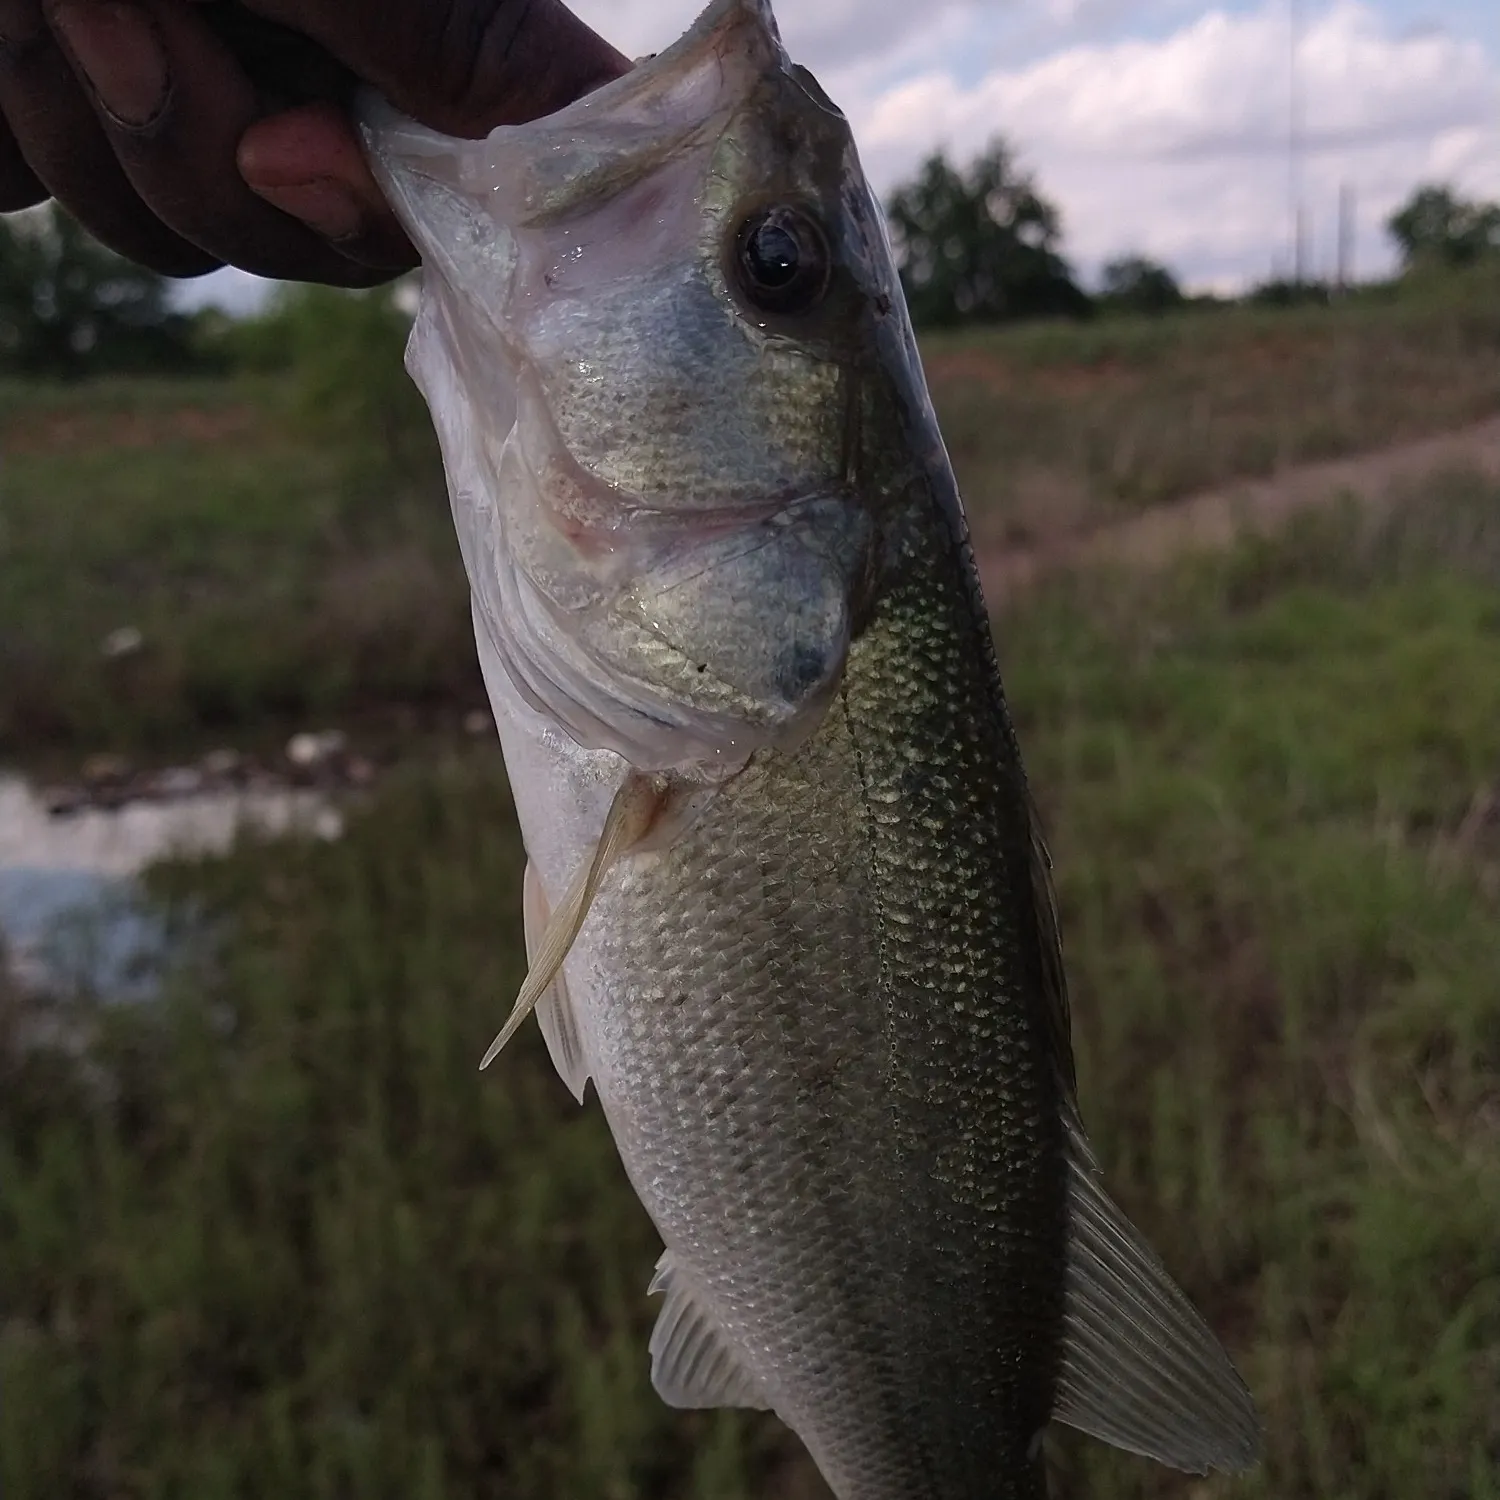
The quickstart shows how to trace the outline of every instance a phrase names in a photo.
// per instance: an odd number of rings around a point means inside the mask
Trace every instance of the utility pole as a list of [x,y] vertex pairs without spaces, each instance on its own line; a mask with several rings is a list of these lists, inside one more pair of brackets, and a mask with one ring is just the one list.
[[1355,217],[1355,194],[1353,186],[1347,182],[1340,185],[1338,222],[1336,288],[1340,297],[1346,292],[1353,279],[1353,248]]
[[1302,114],[1303,106],[1298,69],[1298,55],[1301,27],[1300,0],[1288,0],[1288,202],[1293,286],[1301,287],[1304,279],[1304,241],[1301,190]]

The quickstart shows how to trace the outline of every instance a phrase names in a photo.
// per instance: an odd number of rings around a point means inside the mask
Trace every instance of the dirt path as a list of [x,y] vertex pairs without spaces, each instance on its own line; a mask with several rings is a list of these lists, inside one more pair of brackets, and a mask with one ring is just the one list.
[[1342,459],[1295,467],[1270,478],[1237,482],[1147,511],[1127,519],[1061,535],[1036,544],[1010,548],[992,543],[980,547],[978,561],[986,590],[994,597],[1015,591],[1043,574],[1067,567],[1113,561],[1144,568],[1161,565],[1184,553],[1223,547],[1245,532],[1272,532],[1298,510],[1328,502],[1347,491],[1377,502],[1394,490],[1444,470],[1469,470],[1500,479],[1500,420],[1499,416],[1466,429]]

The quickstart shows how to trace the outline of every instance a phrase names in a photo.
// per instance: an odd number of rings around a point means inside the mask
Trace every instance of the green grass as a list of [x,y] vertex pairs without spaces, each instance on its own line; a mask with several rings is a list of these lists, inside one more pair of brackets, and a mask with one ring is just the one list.
[[[203,381],[196,384],[135,382],[31,395],[0,431],[9,448],[0,484],[0,757],[17,760],[49,747],[158,752],[210,737],[359,714],[395,704],[453,706],[480,701],[467,596],[440,475],[429,459],[412,474],[390,475],[355,448],[332,445],[287,423],[274,384]],[[99,647],[107,632],[129,624],[142,630],[146,646],[134,657],[106,662]]]
[[[236,380],[108,381],[68,388],[0,383],[0,759],[84,754],[102,747],[154,757],[209,740],[479,702],[467,601],[442,484],[415,391],[396,380],[398,337],[366,305],[313,298],[300,361],[289,373]],[[939,412],[980,540],[1046,536],[1234,477],[1440,431],[1500,411],[1500,291],[1481,276],[1328,309],[1236,310],[1074,325],[1045,324],[934,337],[925,343]],[[101,661],[100,640],[122,624],[143,629],[147,649],[127,661]]]
[[972,521],[981,537],[1031,539],[1093,523],[1235,479],[1267,475],[1285,466],[1349,454],[1446,431],[1500,412],[1500,277],[1487,270],[1399,299],[1356,298],[1333,308],[1241,309],[968,332],[925,341],[934,397]]
[[162,870],[156,886],[164,902],[224,930],[213,954],[174,977],[164,1008],[77,1018],[98,1030],[89,1074],[20,1044],[26,1026],[13,997],[0,1098],[0,1385],[0,1474],[7,1496],[352,1496],[749,1496],[740,1473],[764,1474],[777,1456],[730,1417],[674,1415],[644,1389],[641,1366],[651,1310],[643,1293],[657,1249],[594,1111],[581,1112],[558,1084],[531,1033],[499,1072],[478,1074],[479,1051],[521,978],[519,845],[496,751],[399,778],[341,845],[254,847],[227,861]]
[[[1002,647],[1059,863],[1085,1108],[1115,1190],[1240,1355],[1268,1426],[1268,1463],[1242,1486],[1219,1480],[1194,1493],[1279,1497],[1475,1496],[1500,1494],[1500,1264],[1494,1207],[1500,1199],[1500,592],[1500,493],[1460,484],[1379,525],[1344,511],[1185,575],[1163,596],[1129,582],[1066,586],[1002,628]],[[1069,1441],[1069,1493],[1111,1498],[1187,1492],[1181,1483]]]
[[220,411],[242,399],[240,391],[229,382],[195,376],[164,377],[112,376],[69,384],[0,375],[0,430],[8,452],[12,445],[25,445],[37,422],[89,424],[94,440],[106,435],[122,421],[174,417],[184,408]]
[[[1455,482],[1381,522],[1344,509],[1150,584],[1102,575],[1052,584],[1000,622],[1001,652],[1057,856],[1086,1114],[1115,1190],[1235,1352],[1263,1407],[1269,1459],[1246,1481],[1188,1479],[1064,1433],[1055,1443],[1057,1496],[1366,1500],[1500,1496],[1500,984],[1500,492]],[[769,1418],[669,1413],[645,1382],[652,1233],[628,1192],[596,1107],[576,1110],[532,1034],[482,1079],[474,1065],[520,977],[518,840],[495,753],[480,754],[395,778],[340,845],[249,848],[224,861],[161,870],[154,883],[168,910],[206,910],[219,939],[175,979],[167,1007],[99,1016],[88,1069],[17,1043],[18,1003],[11,1000],[0,1090],[0,1475],[10,1497],[574,1497],[585,1500],[818,1496],[807,1467]]]

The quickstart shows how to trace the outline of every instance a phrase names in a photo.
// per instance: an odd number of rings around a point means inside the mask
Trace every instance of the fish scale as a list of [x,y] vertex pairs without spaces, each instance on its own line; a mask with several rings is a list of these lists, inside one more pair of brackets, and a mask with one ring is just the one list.
[[1104,1190],[1078,1107],[1050,869],[1007,710],[960,502],[927,394],[884,227],[841,114],[780,46],[767,0],[718,0],[680,42],[550,119],[456,142],[371,104],[364,117],[372,164],[424,259],[423,297],[407,358],[434,415],[475,608],[476,640],[528,852],[523,913],[531,972],[486,1062],[534,1009],[558,1073],[581,1103],[591,1080],[630,1179],[662,1237],[650,1379],[673,1406],[771,1408],[804,1440],[838,1500],[1037,1500],[1046,1493],[1039,1437],[1054,1420],[1187,1470],[1248,1468],[1260,1447],[1254,1405],[1224,1351]]
[[[978,630],[959,548],[935,496],[910,581],[883,603],[851,652],[838,703],[806,747],[754,761],[669,850],[624,867],[601,889],[578,947],[580,966],[608,979],[610,1001],[590,1037],[594,1079],[633,1182],[669,1246],[695,1267],[698,1292],[726,1329],[759,1330],[751,1369],[836,1484],[870,1500],[978,1494],[1007,1447],[1018,1465],[1049,1409],[1063,1291],[1064,1191],[1056,1078],[1041,995],[1024,788],[1005,767],[1005,715],[991,659],[970,649]],[[916,1307],[891,1294],[900,1286],[923,1288]],[[786,1377],[802,1368],[822,1371],[817,1382]],[[1009,1494],[1036,1492],[1029,1475]],[[1001,898],[976,904],[976,888]]]

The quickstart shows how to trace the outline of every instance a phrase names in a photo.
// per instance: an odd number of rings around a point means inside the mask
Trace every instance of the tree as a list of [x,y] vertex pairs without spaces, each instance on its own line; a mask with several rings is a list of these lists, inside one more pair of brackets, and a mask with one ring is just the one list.
[[401,287],[396,283],[357,293],[318,285],[287,284],[257,317],[240,320],[226,330],[219,346],[233,368],[275,376],[282,413],[293,426],[331,450],[349,455],[352,472],[361,477],[371,471],[429,478],[436,463],[436,439],[423,397],[405,372],[402,355],[411,326],[411,315],[401,307]]
[[1444,185],[1422,185],[1387,221],[1387,230],[1398,245],[1406,269],[1427,266],[1457,267],[1500,252],[1500,204],[1462,199]]
[[70,379],[90,372],[179,368],[191,361],[191,319],[170,309],[165,279],[112,253],[89,237],[75,221],[52,204],[0,220],[0,368],[16,373]]
[[1181,306],[1185,299],[1178,283],[1168,268],[1141,255],[1127,255],[1104,264],[1101,277],[1101,296],[1109,304],[1123,311],[1157,315]]
[[1090,308],[1058,250],[1062,230],[1058,211],[1040,196],[1030,175],[1018,170],[1007,147],[998,139],[963,172],[937,153],[924,163],[916,178],[892,193],[889,209],[902,283],[915,323],[927,325],[950,325],[966,321],[998,321],[1049,315],[1083,316]]

